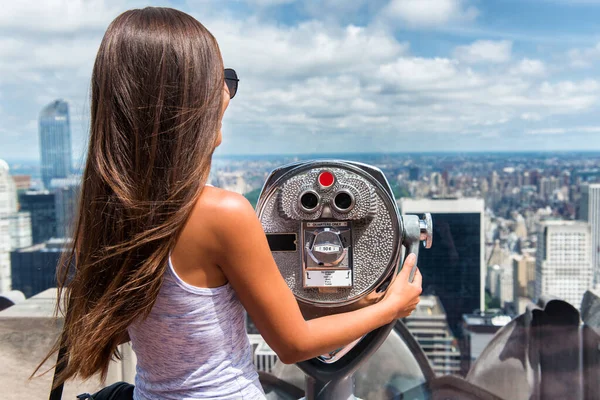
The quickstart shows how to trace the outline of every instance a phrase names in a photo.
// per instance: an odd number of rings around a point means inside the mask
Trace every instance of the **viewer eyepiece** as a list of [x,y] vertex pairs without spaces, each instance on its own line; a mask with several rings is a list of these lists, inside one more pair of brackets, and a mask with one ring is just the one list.
[[300,204],[303,210],[309,212],[313,211],[317,207],[319,203],[320,197],[315,191],[309,190],[302,193],[300,197]]
[[334,196],[334,208],[339,212],[347,212],[351,210],[355,204],[355,200],[353,195],[349,191],[345,190],[341,190]]

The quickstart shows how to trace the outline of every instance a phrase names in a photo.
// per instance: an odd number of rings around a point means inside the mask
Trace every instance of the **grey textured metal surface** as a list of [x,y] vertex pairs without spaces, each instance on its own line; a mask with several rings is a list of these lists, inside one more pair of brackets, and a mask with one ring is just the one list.
[[[372,291],[393,271],[397,268],[401,236],[396,206],[382,189],[379,183],[360,170],[325,165],[301,171],[293,169],[283,176],[275,189],[262,194],[266,197],[259,202],[258,214],[266,233],[295,233],[301,238],[301,220],[309,221],[320,218],[323,207],[331,201],[337,190],[343,188],[352,192],[357,200],[354,207],[349,213],[338,213],[332,209],[333,220],[352,220],[353,238],[353,287],[324,293],[315,288],[304,289],[302,281],[302,262],[300,252],[274,252],[273,256],[284,278],[298,300],[313,304],[337,306],[354,302]],[[321,204],[314,213],[306,213],[298,208],[298,196],[307,189],[315,190],[321,197]],[[336,182],[329,188],[323,189],[316,183],[320,171],[331,171],[336,177]],[[299,250],[303,247],[304,243],[298,243]]]
[[544,399],[544,400],[583,399],[583,363],[581,357],[581,342],[579,314],[575,308],[566,302],[544,295],[539,301],[537,307],[532,307],[498,331],[471,368],[465,380],[504,399],[519,400]]
[[[358,220],[374,216],[379,211],[376,201],[375,189],[372,183],[355,173],[339,168],[321,168],[312,169],[300,174],[292,176],[282,185],[279,195],[279,204],[281,215],[294,220],[315,220],[321,218],[324,206],[333,204],[334,197],[341,189],[353,194],[356,204],[349,212],[338,212],[331,206],[332,217],[337,220]],[[308,190],[312,190],[320,195],[320,203],[314,212],[305,212],[297,205],[300,194]],[[317,182],[318,175],[324,171],[332,172],[336,177],[335,183],[331,187],[323,188]]]
[[596,331],[598,333],[600,333],[600,292],[596,290],[591,289],[586,291],[583,298],[581,306],[581,317],[585,324]]
[[[412,397],[403,397],[409,399],[428,399],[424,395],[422,387],[426,382],[435,378],[431,367],[427,364],[426,357],[412,336],[404,328],[403,332],[393,330],[378,350],[370,357],[363,361],[354,376],[354,394],[360,399],[383,399],[400,398],[391,396],[411,391],[419,394]],[[305,374],[295,365],[286,365],[279,362],[274,367],[272,374],[278,378],[301,388],[305,385]]]

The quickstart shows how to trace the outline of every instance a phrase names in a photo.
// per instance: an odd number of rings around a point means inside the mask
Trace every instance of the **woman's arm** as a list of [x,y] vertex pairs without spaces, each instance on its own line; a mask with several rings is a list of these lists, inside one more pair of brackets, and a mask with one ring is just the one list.
[[345,345],[373,330],[398,318],[408,315],[417,305],[421,291],[421,276],[418,272],[413,283],[408,283],[408,275],[416,260],[414,256],[408,258],[406,266],[390,286],[381,302],[355,311],[305,321],[301,313],[294,296],[282,277],[274,261],[261,225],[252,207],[246,199],[239,195],[228,193],[219,204],[219,211],[210,219],[221,249],[217,256],[218,264],[233,287],[242,303],[263,337],[284,363],[294,363],[320,355]]

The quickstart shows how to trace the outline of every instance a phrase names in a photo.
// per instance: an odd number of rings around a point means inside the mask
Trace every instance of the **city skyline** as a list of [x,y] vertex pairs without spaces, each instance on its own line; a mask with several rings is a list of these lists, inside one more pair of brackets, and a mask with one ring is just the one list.
[[[497,151],[490,150],[458,151],[423,151],[401,152],[369,151],[359,152],[360,151],[348,152],[299,152],[277,153],[264,153],[250,154],[241,152],[233,154],[222,154],[216,151],[212,160],[249,159],[269,159],[294,158],[305,159],[312,156],[320,158],[352,157],[377,156],[416,156],[441,155],[456,156],[465,155],[469,156],[488,155],[497,155],[504,156],[515,155],[519,156],[552,155],[575,155],[580,154],[600,156],[600,149],[596,150],[525,150],[521,151],[511,150]],[[30,158],[17,158],[9,156],[0,158],[10,164],[12,169],[14,164],[23,164],[31,167],[42,163],[39,155],[34,155]],[[82,158],[81,163],[74,159],[73,169],[83,168],[84,164]]]
[[[192,14],[216,36],[226,68],[235,68],[241,83],[223,121],[223,143],[214,153],[207,184],[244,196],[260,216],[266,214],[257,206],[266,178],[282,165],[320,159],[350,160],[380,169],[379,181],[402,214],[431,213],[433,244],[419,253],[423,297],[414,313],[398,321],[381,349],[357,371],[352,389],[361,397],[426,397],[442,374],[464,375],[464,382],[509,400],[534,394],[594,398],[600,387],[594,378],[600,373],[594,349],[600,348],[599,310],[593,308],[600,296],[600,0],[50,0],[0,3],[0,322],[8,340],[2,341],[3,375],[9,398],[40,397],[48,392],[52,373],[45,380],[26,380],[61,324],[49,324],[52,304],[56,304],[56,267],[62,254],[72,248],[73,223],[85,213],[87,201],[117,204],[113,212],[102,211],[106,241],[98,253],[122,240],[109,230],[136,214],[118,193],[91,197],[79,204],[81,189],[88,194],[91,180],[82,180],[89,124],[91,65],[108,24],[125,9],[164,5]],[[304,227],[354,227],[347,249],[352,255],[364,251],[365,226],[379,236],[367,245],[376,256],[385,252],[387,235],[372,208],[363,219],[350,214],[321,216],[317,222],[301,216],[302,226],[294,235],[311,240]],[[245,322],[257,369],[301,388],[306,378],[296,366],[284,366],[249,316]],[[120,346],[124,359],[111,364],[107,379],[134,382],[136,361],[131,345]],[[358,268],[359,255],[348,258],[346,286],[357,288],[374,268]],[[283,277],[294,294],[332,297],[331,287],[324,290],[290,285],[303,274],[298,270]],[[387,202],[389,196],[359,190],[350,202],[360,211],[362,195]],[[282,217],[284,184],[278,191],[264,190]],[[313,265],[287,252],[278,265],[294,258],[300,269]],[[328,187],[322,205],[334,200],[340,186]],[[315,250],[343,254],[326,241]],[[307,190],[292,193],[290,204],[299,204]],[[176,191],[179,179],[155,184]],[[281,372],[296,367],[297,378]],[[75,381],[65,390],[72,398]],[[95,380],[84,383],[91,394]]]
[[[508,154],[488,153],[467,154],[445,153],[407,154],[353,154],[354,160],[378,167],[384,173],[403,213],[409,204],[421,205],[408,211],[433,213],[434,246],[420,253],[419,265],[423,275],[423,305],[426,318],[403,321],[438,373],[467,373],[500,326],[530,307],[544,295],[556,295],[579,310],[583,291],[591,288],[591,263],[579,263],[579,259],[591,260],[590,244],[573,246],[568,259],[543,257],[544,251],[537,251],[543,237],[543,224],[578,224],[589,233],[598,227],[591,215],[590,224],[575,219],[587,217],[581,213],[594,203],[594,197],[585,198],[585,187],[596,187],[600,179],[600,167],[596,153],[565,153],[549,156],[543,153],[513,153]],[[28,235],[28,243],[13,245],[10,254],[12,288],[29,297],[54,286],[52,266],[59,253],[49,254],[50,249],[59,250],[67,219],[64,211],[70,209],[68,184],[77,182],[80,176],[53,180],[53,193],[26,190],[36,186],[40,176],[28,175],[40,167],[36,162],[29,171],[23,166],[9,169],[20,194],[18,198],[24,215],[22,223],[32,228],[18,238]],[[302,159],[299,155],[287,156],[240,156],[216,157],[208,182],[220,188],[243,194],[254,205],[268,172],[284,164]],[[255,360],[258,368],[272,369],[276,353],[256,349]],[[564,272],[574,268],[586,279],[563,279]],[[426,294],[433,294],[441,312],[434,312],[428,305]],[[59,234],[54,237],[49,228],[58,227]],[[550,243],[557,249],[563,245],[554,240]],[[480,325],[463,325],[476,319]],[[17,218],[11,220],[16,227]]]
[[214,33],[222,51],[225,65],[237,69],[241,87],[224,118],[224,141],[217,155],[315,153],[319,150],[350,152],[361,150],[370,152],[425,151],[600,150],[600,124],[597,119],[600,96],[597,62],[600,58],[600,46],[593,16],[600,10],[600,3],[588,1],[520,1],[486,2],[471,0],[389,0],[345,2],[322,0],[308,3],[291,0],[243,0],[227,2],[131,1],[126,4],[112,0],[75,1],[67,2],[51,1],[31,7],[25,3],[7,3],[0,18],[0,31],[10,35],[0,42],[0,116],[2,120],[0,158],[33,160],[38,152],[36,117],[45,104],[63,97],[72,107],[73,162],[83,159],[88,126],[89,84],[93,61],[104,30],[112,19],[125,9],[148,5],[171,6],[192,14]]

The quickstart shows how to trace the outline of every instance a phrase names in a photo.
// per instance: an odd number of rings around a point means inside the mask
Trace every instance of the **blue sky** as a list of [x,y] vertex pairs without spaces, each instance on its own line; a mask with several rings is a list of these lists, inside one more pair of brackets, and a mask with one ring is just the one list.
[[600,150],[600,68],[600,0],[325,0],[303,1],[294,0],[152,1],[80,0],[2,1],[0,19],[0,158],[11,160],[35,160],[39,158],[37,118],[40,110],[56,97],[66,99],[71,107],[74,163],[83,158],[88,124],[88,87],[93,61],[104,31],[112,19],[124,10],[149,5],[172,6],[194,15],[217,37],[226,65],[237,70],[241,80],[239,93],[231,103],[224,121],[224,141],[217,154],[449,151]]

